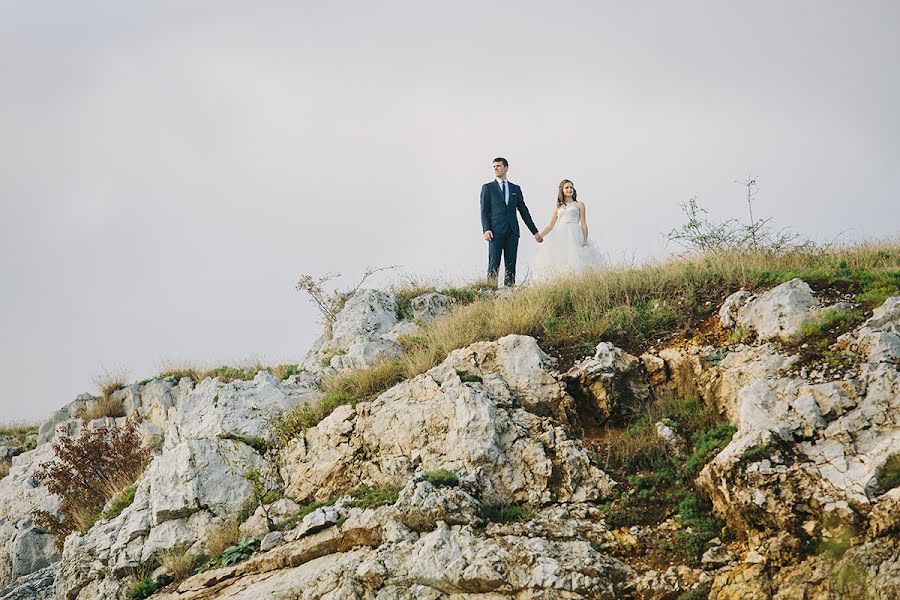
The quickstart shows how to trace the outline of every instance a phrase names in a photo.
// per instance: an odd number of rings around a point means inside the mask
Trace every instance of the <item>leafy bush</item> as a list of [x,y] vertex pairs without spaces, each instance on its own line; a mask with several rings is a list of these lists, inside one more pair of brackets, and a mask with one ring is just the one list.
[[57,544],[60,549],[66,536],[73,531],[86,531],[97,520],[103,506],[112,498],[141,475],[150,459],[150,450],[142,446],[136,422],[130,421],[124,428],[101,428],[83,433],[80,437],[72,438],[64,429],[60,429],[58,439],[53,446],[56,458],[40,465],[34,476],[35,480],[46,485],[50,492],[60,497],[62,501],[59,511],[62,515],[61,519],[46,511],[37,511],[33,514],[34,522],[39,526],[57,535]]
[[755,180],[748,180],[745,184],[748,188],[749,221],[745,224],[736,219],[727,219],[723,221],[713,221],[708,218],[708,212],[697,203],[696,196],[680,206],[688,221],[679,228],[671,230],[667,235],[668,239],[683,247],[687,252],[702,253],[725,251],[764,251],[773,253],[800,250],[810,250],[815,248],[815,244],[808,240],[800,240],[800,235],[785,229],[776,229],[770,219],[758,219],[753,218],[751,198],[754,194]]
[[453,472],[446,469],[439,469],[437,470],[428,472],[424,474],[424,479],[433,485],[447,487],[456,487],[459,483],[458,476]]
[[258,540],[243,540],[240,544],[229,547],[223,553],[219,561],[219,565],[226,566],[235,564],[249,558],[256,550],[259,544]]
[[394,485],[388,485],[377,487],[366,485],[361,485],[348,493],[353,499],[350,503],[350,507],[369,508],[376,508],[381,506],[393,504],[397,501],[401,487]]
[[130,599],[141,600],[147,598],[153,594],[158,590],[157,584],[151,577],[147,577],[131,586],[126,592],[126,596]]

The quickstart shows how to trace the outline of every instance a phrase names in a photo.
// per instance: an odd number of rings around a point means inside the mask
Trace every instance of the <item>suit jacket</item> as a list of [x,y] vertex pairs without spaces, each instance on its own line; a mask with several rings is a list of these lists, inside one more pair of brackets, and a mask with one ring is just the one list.
[[481,217],[483,232],[490,230],[496,236],[510,233],[516,236],[520,235],[518,220],[516,210],[520,213],[524,222],[532,234],[537,234],[538,230],[534,223],[525,203],[523,194],[520,186],[507,181],[509,192],[509,204],[507,205],[499,184],[496,180],[483,184],[480,197],[481,211]]

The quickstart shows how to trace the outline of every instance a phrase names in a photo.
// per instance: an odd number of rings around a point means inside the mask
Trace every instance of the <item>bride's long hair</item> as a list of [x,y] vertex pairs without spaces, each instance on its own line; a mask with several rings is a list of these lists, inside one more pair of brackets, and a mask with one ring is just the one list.
[[573,202],[577,201],[577,191],[572,181],[567,179],[563,179],[559,184],[559,188],[557,202],[557,207],[562,207],[565,203],[565,197],[563,191],[565,184],[572,184],[573,190],[573,194],[572,196]]

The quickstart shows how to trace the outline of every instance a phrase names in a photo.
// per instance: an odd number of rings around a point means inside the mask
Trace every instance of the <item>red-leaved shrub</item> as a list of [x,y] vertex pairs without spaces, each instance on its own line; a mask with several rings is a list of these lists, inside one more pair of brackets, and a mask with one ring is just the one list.
[[50,492],[60,497],[62,501],[59,511],[61,518],[46,511],[33,511],[32,517],[36,525],[57,535],[57,545],[60,549],[67,535],[75,531],[86,531],[94,524],[108,500],[139,478],[150,460],[150,450],[142,445],[135,421],[129,421],[123,428],[102,427],[73,438],[61,428],[59,437],[53,446],[57,458],[40,465],[34,477],[39,482],[45,484]]

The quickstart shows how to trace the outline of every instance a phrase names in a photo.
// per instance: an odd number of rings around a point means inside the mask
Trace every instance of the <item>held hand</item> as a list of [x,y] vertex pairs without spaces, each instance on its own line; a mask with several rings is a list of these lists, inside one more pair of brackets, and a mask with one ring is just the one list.
[[486,241],[492,241],[493,237],[492,231],[489,230],[485,232],[483,236]]
[[538,243],[542,243],[544,238],[543,237],[540,233],[537,233],[533,235],[535,239]]

